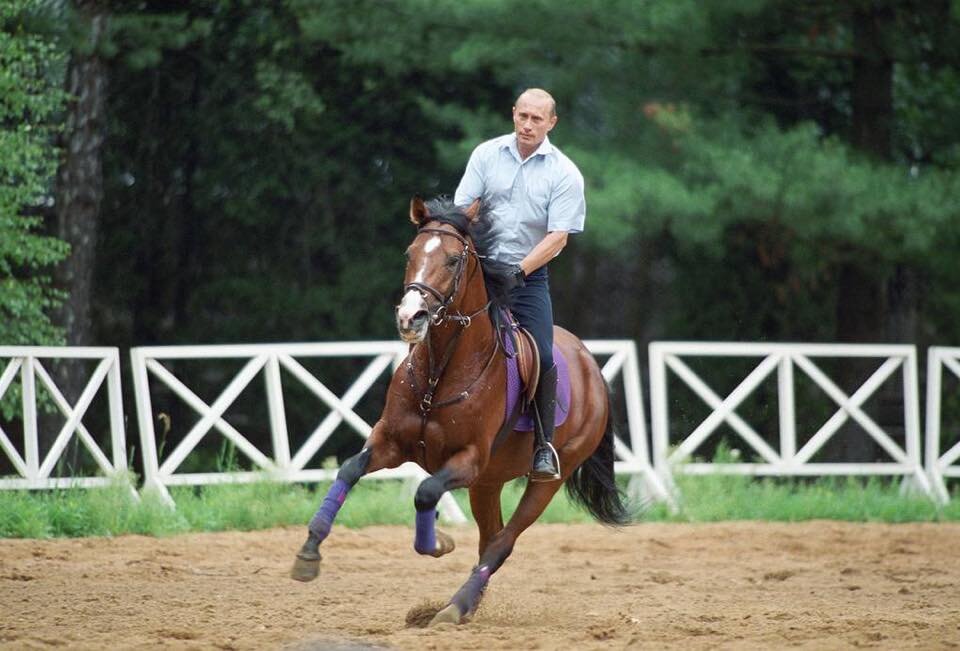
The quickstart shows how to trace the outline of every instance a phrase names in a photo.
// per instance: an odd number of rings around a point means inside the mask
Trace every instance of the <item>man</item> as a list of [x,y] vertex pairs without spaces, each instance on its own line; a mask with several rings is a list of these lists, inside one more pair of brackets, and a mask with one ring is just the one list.
[[530,331],[536,341],[541,360],[541,373],[534,401],[536,440],[530,481],[546,481],[560,478],[559,460],[552,444],[556,399],[557,371],[553,359],[553,319],[547,265],[566,246],[568,234],[582,231],[585,218],[584,181],[577,167],[550,142],[547,135],[557,123],[554,99],[545,90],[529,88],[518,97],[512,111],[515,132],[482,143],[472,153],[454,199],[456,205],[465,206],[480,198],[491,212],[496,235],[490,257],[511,266],[516,285],[511,292],[513,314],[521,326]]

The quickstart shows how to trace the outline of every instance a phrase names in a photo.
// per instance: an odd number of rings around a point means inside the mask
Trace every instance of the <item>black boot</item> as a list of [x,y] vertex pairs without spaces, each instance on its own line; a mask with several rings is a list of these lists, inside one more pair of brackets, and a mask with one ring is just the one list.
[[541,374],[534,401],[535,446],[532,469],[529,476],[530,481],[548,481],[560,479],[559,462],[558,456],[552,445],[554,429],[557,381],[557,367],[555,365]]

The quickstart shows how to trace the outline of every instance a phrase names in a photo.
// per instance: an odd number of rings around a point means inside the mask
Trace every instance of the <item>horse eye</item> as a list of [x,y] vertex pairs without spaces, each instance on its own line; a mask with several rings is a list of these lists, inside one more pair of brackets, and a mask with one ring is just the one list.
[[456,266],[459,260],[459,256],[448,256],[447,260],[446,261],[446,265],[451,268]]

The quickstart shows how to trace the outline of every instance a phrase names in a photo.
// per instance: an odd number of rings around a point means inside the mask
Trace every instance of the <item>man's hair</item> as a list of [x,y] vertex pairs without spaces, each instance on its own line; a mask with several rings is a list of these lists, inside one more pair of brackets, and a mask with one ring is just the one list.
[[556,116],[556,103],[553,97],[545,90],[538,88],[528,88],[521,93],[517,98],[514,104],[516,106],[524,96],[540,100],[547,100],[550,104],[550,116]]

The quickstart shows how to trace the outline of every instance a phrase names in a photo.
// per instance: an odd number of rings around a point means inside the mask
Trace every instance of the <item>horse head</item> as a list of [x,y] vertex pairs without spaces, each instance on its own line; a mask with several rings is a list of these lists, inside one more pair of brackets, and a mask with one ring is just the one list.
[[446,199],[437,199],[427,203],[415,196],[410,203],[410,219],[417,227],[417,235],[406,251],[406,266],[403,297],[396,309],[396,323],[400,337],[405,343],[417,344],[426,337],[431,324],[439,324],[451,308],[456,306],[465,285],[464,279],[471,264],[479,266],[468,229],[478,216],[480,203],[476,201],[466,209],[458,208]]

